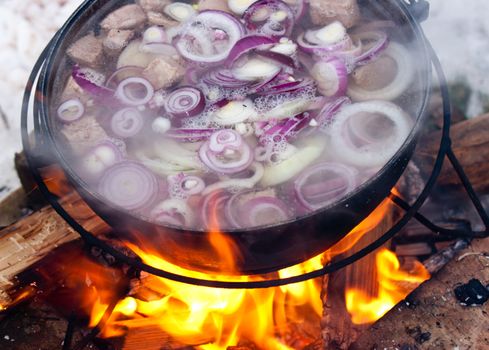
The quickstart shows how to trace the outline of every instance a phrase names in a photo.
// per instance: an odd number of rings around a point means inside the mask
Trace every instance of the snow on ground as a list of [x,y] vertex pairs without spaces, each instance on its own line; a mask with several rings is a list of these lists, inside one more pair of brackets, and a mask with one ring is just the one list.
[[21,150],[20,129],[20,113],[23,91],[32,67],[43,48],[52,36],[79,4],[80,0],[0,0],[0,109],[4,111],[6,121],[0,118],[0,198],[6,195],[9,191],[19,186],[13,163],[14,153]]
[[[8,190],[2,190],[2,185],[11,189],[17,188],[18,183],[13,164],[13,154],[21,149],[20,136],[20,112],[23,89],[32,66],[44,46],[69,15],[82,2],[79,0],[0,0],[0,108],[5,112],[8,126],[0,117],[0,198],[6,194]],[[485,18],[489,11],[489,0],[469,0],[461,1],[431,0],[431,17],[424,25],[428,37],[432,42],[440,57],[450,81],[467,81],[474,91],[468,111],[469,116],[475,116],[481,112],[480,93],[489,94],[489,31],[489,22]]]
[[483,113],[482,99],[485,95],[489,95],[489,22],[487,18],[489,11],[489,0],[468,0],[460,1],[432,0],[429,20],[425,22],[423,26],[427,36],[430,40],[439,56],[449,81],[453,82],[457,81],[467,83],[473,91],[466,114],[470,117],[474,117]]

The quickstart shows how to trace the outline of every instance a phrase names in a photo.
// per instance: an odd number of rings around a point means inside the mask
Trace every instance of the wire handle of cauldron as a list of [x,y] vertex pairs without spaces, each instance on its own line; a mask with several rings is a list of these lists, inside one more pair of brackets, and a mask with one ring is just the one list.
[[428,1],[424,0],[404,0],[404,1],[412,16],[416,18],[418,22],[422,22],[428,19],[430,10],[430,5]]
[[[135,258],[130,257],[93,235],[72,218],[59,202],[58,197],[51,193],[44,182],[39,170],[39,159],[33,155],[27,131],[29,104],[35,80],[44,64],[49,46],[43,51],[32,72],[25,91],[22,112],[22,133],[23,145],[30,168],[40,190],[51,205],[64,220],[76,230],[87,244],[98,247],[122,262],[136,269],[164,278],[188,284],[210,287],[230,289],[246,289],[275,287],[300,282],[325,275],[343,268],[361,259],[381,247],[392,238],[414,217],[420,218],[419,210],[430,194],[439,176],[446,158],[451,162],[461,179],[478,212],[486,226],[486,233],[468,232],[472,236],[487,235],[487,226],[489,226],[489,216],[485,211],[479,199],[452,150],[450,136],[451,110],[448,87],[441,65],[436,54],[428,41],[424,39],[430,53],[433,65],[438,75],[441,93],[443,97],[443,122],[442,136],[439,149],[432,172],[424,188],[415,202],[411,205],[404,203],[405,215],[380,238],[348,257],[328,264],[317,270],[300,275],[279,279],[244,282],[200,279],[176,274],[150,266]],[[421,220],[432,228],[437,229],[427,218]],[[43,99],[42,94],[35,97]],[[396,199],[393,195],[389,198]],[[401,203],[398,199],[394,202]]]

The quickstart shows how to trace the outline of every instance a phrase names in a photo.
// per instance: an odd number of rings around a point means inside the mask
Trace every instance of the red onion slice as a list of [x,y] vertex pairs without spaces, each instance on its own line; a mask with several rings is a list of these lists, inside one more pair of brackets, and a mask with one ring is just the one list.
[[210,169],[218,173],[227,174],[233,174],[238,173],[248,168],[253,161],[253,153],[250,147],[242,138],[238,133],[233,130],[220,130],[211,135],[210,140],[203,144],[199,151],[199,155],[202,162]]
[[[329,130],[331,138],[331,146],[345,162],[360,167],[376,167],[383,166],[398,151],[405,141],[411,131],[412,121],[410,117],[399,107],[391,102],[383,101],[369,101],[345,106],[337,113]],[[375,140],[375,142],[364,143],[354,138],[355,134],[359,135],[371,134],[370,140]],[[359,131],[352,133],[349,129],[353,127],[369,128],[367,130]],[[364,118],[369,118],[363,122]]]
[[139,77],[131,77],[121,81],[116,90],[115,96],[123,103],[127,105],[134,106],[138,106],[143,105],[149,102],[153,97],[155,92],[153,87],[150,82],[143,78]]
[[330,125],[334,119],[335,114],[345,105],[351,104],[351,100],[347,97],[340,97],[331,102],[325,104],[324,106],[316,116],[315,118],[320,127],[322,128],[326,127]]
[[205,98],[203,93],[199,89],[189,86],[181,87],[170,94],[167,98],[165,102],[165,111],[173,117],[182,118],[195,116],[201,113],[205,108]]
[[218,86],[224,88],[238,88],[245,87],[250,85],[250,81],[242,80],[236,78],[231,70],[225,69],[221,69],[217,70],[213,70],[207,73],[203,76],[202,80],[205,84]]
[[318,90],[321,94],[327,97],[331,97],[344,95],[346,93],[348,86],[348,74],[347,67],[343,60],[334,57],[328,59],[325,61],[320,61],[315,64],[310,73],[316,81]]
[[232,130],[226,130],[220,130],[212,134],[209,141],[209,151],[216,153],[223,153],[226,149],[230,148],[235,149],[239,149],[243,144],[243,140],[240,134]]
[[273,61],[281,64],[285,66],[293,69],[297,68],[296,64],[293,58],[289,56],[282,54],[270,51],[260,51],[256,53],[262,57],[264,57]]
[[352,46],[352,41],[350,37],[346,36],[340,41],[336,43],[332,44],[315,44],[308,41],[305,37],[305,33],[301,33],[297,39],[297,43],[300,49],[305,52],[309,54],[321,55],[335,53],[344,51],[348,49]]
[[301,205],[311,211],[317,210],[327,206],[343,198],[357,186],[357,181],[358,171],[351,167],[338,163],[321,163],[306,170],[295,180],[294,185],[296,196]]
[[127,210],[139,210],[151,204],[154,200],[158,191],[158,182],[154,175],[146,168],[138,163],[129,161],[118,163],[106,170],[99,183],[99,192],[106,200],[115,205]]
[[314,80],[310,78],[303,78],[305,79],[295,81],[280,83],[277,85],[272,85],[272,83],[267,85],[257,92],[260,95],[272,95],[290,93],[299,93],[307,91],[305,90],[310,90],[315,88],[316,84]]
[[305,112],[290,118],[276,121],[272,121],[266,122],[266,124],[260,127],[259,133],[260,135],[259,140],[261,144],[266,145],[274,144],[276,143],[287,142],[295,138],[302,130],[308,126],[311,120],[311,117],[309,113]]
[[274,39],[261,35],[251,35],[242,38],[238,40],[231,50],[227,59],[227,64],[231,65],[246,53],[250,52],[251,50],[258,49],[264,50],[272,47],[277,41]]
[[85,111],[84,105],[82,103],[79,99],[71,99],[64,102],[58,107],[57,112],[58,119],[64,123],[70,123],[80,119],[84,115]]
[[132,137],[136,135],[143,129],[144,123],[143,117],[139,111],[134,108],[130,107],[118,111],[114,115],[111,120],[111,129],[114,134],[118,136],[123,138],[127,138]]
[[369,48],[358,56],[355,60],[357,65],[365,65],[379,57],[379,56],[389,45],[389,39],[386,33],[381,31],[372,31],[368,32],[364,32],[354,35],[353,38],[354,41],[360,41],[364,48],[367,42]]
[[82,69],[78,65],[74,65],[72,72],[72,76],[74,80],[83,90],[87,92],[93,96],[101,98],[112,98],[114,95],[114,91],[108,88],[103,86],[105,79],[103,76],[95,74],[93,70]]
[[[217,63],[225,60],[228,56],[231,50],[239,39],[244,35],[245,31],[240,21],[230,14],[223,11],[213,10],[209,10],[201,12],[188,23],[182,32],[175,45],[182,56],[191,61],[199,63]],[[212,52],[207,52],[206,46],[202,40],[210,40],[211,35],[209,35],[217,29],[221,30],[227,35],[227,39],[223,44],[223,40],[219,41],[220,45],[211,47]],[[200,45],[195,46],[193,41],[200,41]]]
[[243,15],[243,19],[245,22],[248,30],[274,37],[289,36],[292,32],[295,22],[295,17],[293,12],[289,6],[285,2],[278,0],[260,0],[250,5]]

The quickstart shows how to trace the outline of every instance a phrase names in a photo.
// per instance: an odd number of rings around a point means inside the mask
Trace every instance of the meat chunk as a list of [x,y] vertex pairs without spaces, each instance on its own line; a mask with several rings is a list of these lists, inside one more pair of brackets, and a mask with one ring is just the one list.
[[147,13],[148,21],[150,25],[154,25],[161,26],[166,28],[170,28],[179,25],[179,22],[171,18],[163,13],[154,11],[150,11],[148,12]]
[[106,30],[117,29],[135,29],[145,24],[147,17],[144,11],[139,5],[135,4],[128,4],[130,5],[125,5],[109,14],[101,23],[101,27]]
[[383,56],[369,64],[358,68],[353,72],[352,77],[353,80],[356,84],[364,89],[371,90],[378,90],[388,85],[396,76],[398,68],[396,62],[390,56]]
[[61,103],[70,99],[78,98],[82,103],[86,104],[91,100],[91,96],[88,95],[75,81],[71,75],[67,80],[67,81],[60,98],[60,103]]
[[357,0],[310,0],[310,13],[311,19],[314,24],[323,26],[337,20],[341,22],[345,27],[349,28],[355,25],[360,20],[360,11],[358,5]]
[[62,135],[64,136],[75,154],[81,154],[85,152],[101,141],[108,138],[107,134],[97,121],[95,117],[91,116],[86,116],[70,124],[65,125],[61,130]]
[[210,10],[220,10],[222,11],[231,13],[227,0],[200,0],[198,3],[198,9],[199,11]]
[[171,58],[167,57],[160,57],[153,60],[143,72],[142,74],[153,86],[156,90],[163,89],[167,88],[175,84],[181,80],[184,76],[185,70],[181,64],[177,61]]
[[103,42],[103,45],[106,53],[112,56],[119,54],[129,43],[132,38],[133,38],[135,34],[133,30],[125,30],[113,29],[108,32],[106,37]]
[[171,3],[171,0],[138,0],[137,2],[142,9],[147,12],[162,12],[167,5]]
[[104,56],[103,45],[101,39],[96,37],[92,34],[90,34],[81,38],[68,48],[67,55],[75,62],[83,66],[87,66],[92,68],[96,68],[101,66],[103,62]]

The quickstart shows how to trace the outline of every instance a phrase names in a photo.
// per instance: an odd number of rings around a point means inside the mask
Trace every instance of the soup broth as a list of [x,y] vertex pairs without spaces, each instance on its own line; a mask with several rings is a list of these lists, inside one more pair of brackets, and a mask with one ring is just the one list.
[[154,223],[197,230],[237,230],[278,224],[304,216],[325,208],[352,194],[384,167],[397,153],[411,133],[420,109],[419,73],[414,62],[413,47],[393,22],[378,19],[354,1],[294,0],[203,0],[197,1],[141,0],[109,9],[103,18],[86,26],[66,52],[66,67],[61,68],[57,78],[63,87],[52,103],[53,122],[64,153],[83,182],[107,204]]

